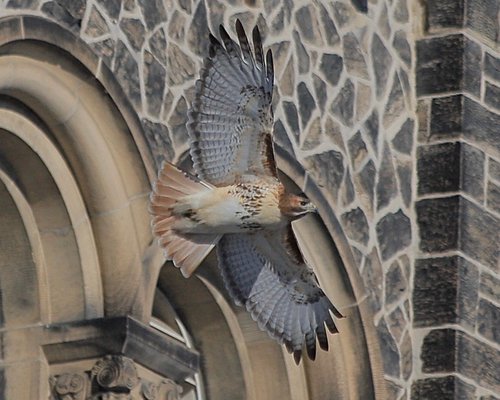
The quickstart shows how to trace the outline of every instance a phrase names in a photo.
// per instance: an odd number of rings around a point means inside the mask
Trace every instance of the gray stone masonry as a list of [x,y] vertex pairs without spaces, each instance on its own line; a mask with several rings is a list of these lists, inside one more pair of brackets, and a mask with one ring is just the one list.
[[264,46],[273,50],[275,65],[275,141],[304,166],[309,177],[321,188],[349,243],[365,285],[381,347],[388,399],[491,399],[499,397],[500,344],[498,335],[500,246],[500,72],[498,0],[449,0],[416,2],[409,0],[262,1],[182,0],[0,0],[0,16],[30,14],[53,20],[88,44],[117,79],[137,113],[157,165],[164,159],[178,161],[188,148],[185,126],[195,80],[208,48],[208,30],[216,33],[221,22],[231,34],[237,17],[249,31],[256,23],[265,37]]
[[498,105],[499,37],[499,1],[483,1],[471,2],[448,0],[440,2],[426,1],[424,7],[424,34],[416,42],[416,86],[419,120],[418,145],[416,150],[417,186],[416,212],[420,235],[418,254],[415,264],[413,298],[414,317],[413,322],[415,336],[422,338],[419,369],[412,385],[412,399],[442,398],[447,399],[497,399],[500,392],[500,344],[498,333],[500,310],[500,298],[497,288],[500,269],[500,215],[498,205],[499,192],[497,170],[500,154],[499,139],[500,114]]

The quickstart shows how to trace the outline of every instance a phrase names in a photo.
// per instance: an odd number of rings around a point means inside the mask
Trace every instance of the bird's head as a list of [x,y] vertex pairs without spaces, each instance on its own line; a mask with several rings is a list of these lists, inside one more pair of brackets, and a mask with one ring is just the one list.
[[297,195],[293,194],[285,194],[280,202],[280,207],[282,214],[286,215],[293,220],[301,217],[308,213],[317,213],[318,211],[315,205],[311,203],[309,199],[304,196]]

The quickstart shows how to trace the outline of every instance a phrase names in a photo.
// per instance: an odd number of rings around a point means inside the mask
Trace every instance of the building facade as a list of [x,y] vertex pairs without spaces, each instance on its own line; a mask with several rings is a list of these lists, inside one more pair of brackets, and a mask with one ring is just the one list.
[[[500,23],[499,0],[317,0],[1,0],[0,15],[0,399],[390,399],[463,399],[492,400],[500,398]],[[282,178],[292,190],[303,191],[319,207],[319,216],[306,217],[294,226],[301,246],[330,298],[347,317],[338,323],[340,333],[330,337],[330,350],[296,366],[289,355],[257,327],[245,311],[231,303],[218,274],[215,255],[209,255],[196,276],[186,280],[165,260],[151,233],[147,209],[150,189],[162,159],[190,168],[185,124],[199,70],[208,51],[208,30],[217,34],[220,23],[231,33],[238,17],[248,31],[258,25],[275,59],[275,150]]]

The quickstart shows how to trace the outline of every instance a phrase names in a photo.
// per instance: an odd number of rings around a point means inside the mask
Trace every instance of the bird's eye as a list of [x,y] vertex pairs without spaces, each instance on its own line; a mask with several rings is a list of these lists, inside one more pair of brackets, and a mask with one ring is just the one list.
[[308,205],[309,202],[306,200],[302,200],[300,203],[301,206],[304,206]]

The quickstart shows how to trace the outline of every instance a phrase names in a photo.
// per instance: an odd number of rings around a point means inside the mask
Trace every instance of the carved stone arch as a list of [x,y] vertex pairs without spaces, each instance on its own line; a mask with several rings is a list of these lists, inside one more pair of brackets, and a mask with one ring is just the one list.
[[[141,260],[152,239],[147,214],[147,204],[153,167],[153,163],[134,112],[105,66],[99,63],[93,64],[83,44],[56,25],[30,16],[4,21],[12,30],[13,36],[0,47],[0,88],[5,104],[11,105],[6,121],[22,120],[38,132],[23,140],[42,160],[53,177],[63,205],[67,208],[68,217],[78,240],[75,252],[80,259],[80,269],[85,276],[81,286],[87,290],[100,291],[101,294],[85,295],[86,300],[101,295],[101,305],[85,306],[94,310],[83,314],[87,318],[105,315],[110,316],[130,313],[141,318],[148,312],[144,309],[146,293],[144,286],[135,287],[137,282],[142,282]],[[11,129],[10,134],[20,137],[20,133]],[[18,37],[13,27],[19,24]],[[27,17],[31,24],[24,24]],[[94,277],[87,277],[94,270]],[[62,321],[58,318],[49,322]],[[135,290],[136,296],[129,295]]]
[[[322,287],[346,318],[337,321],[340,334],[332,336],[330,353],[319,358],[319,369],[332,374],[329,380],[339,382],[338,391],[334,393],[338,398],[359,399],[369,398],[386,399],[386,389],[383,380],[383,367],[378,335],[373,324],[373,312],[368,300],[369,294],[357,267],[353,252],[335,212],[329,202],[323,188],[317,185],[297,159],[282,147],[276,145],[276,155],[278,167],[282,173],[282,178],[290,189],[304,192],[318,208],[320,215],[311,215],[294,223],[294,229],[305,256],[314,267]],[[306,371],[312,390],[319,390],[312,398],[326,399],[331,393],[327,391],[322,393],[328,380],[316,373],[314,363],[306,360]]]
[[[277,148],[277,160],[284,180],[291,190],[303,191],[313,200],[320,210],[320,217],[309,216],[295,223],[294,228],[306,256],[314,266],[323,287],[334,303],[347,318],[336,321],[341,334],[329,336],[330,352],[319,351],[315,362],[305,359],[297,367],[284,347],[277,344],[258,328],[244,308],[235,306],[226,291],[218,270],[216,255],[211,253],[190,279],[186,279],[169,263],[162,269],[158,283],[158,290],[167,294],[175,311],[191,332],[195,346],[201,353],[205,391],[209,399],[225,398],[238,399],[263,399],[284,398],[296,400],[338,399],[386,399],[378,338],[373,323],[373,314],[367,300],[368,295],[355,263],[352,252],[340,224],[322,192],[306,174],[304,169],[295,158],[281,148]],[[177,164],[189,171],[191,164],[188,153],[182,153]],[[162,304],[161,296],[157,295],[153,314],[162,319],[160,311]]]
[[[17,279],[9,275],[8,269],[2,268],[2,282],[12,290],[20,291],[32,275],[36,287],[30,290],[26,286],[23,292],[37,294],[31,306],[39,309],[39,317],[37,321],[46,324],[84,318],[95,318],[103,316],[103,299],[99,265],[94,235],[81,193],[68,165],[61,154],[48,137],[42,124],[30,110],[11,98],[3,97],[0,102],[0,153],[2,157],[0,177],[6,191],[15,204],[21,220],[1,227],[4,234],[24,228],[28,242],[23,254],[31,260],[33,270],[27,271]],[[2,291],[4,312],[8,312],[9,295],[6,287]],[[16,244],[3,241],[11,250]],[[12,260],[9,264],[15,267],[20,261]],[[10,321],[5,319],[6,326],[10,327]],[[12,216],[13,210],[5,213]]]
[[[65,373],[70,372],[83,379],[90,379],[90,366],[107,353],[130,357],[155,372],[145,372],[144,385],[164,387],[160,379],[170,374],[180,380],[194,371],[197,361],[196,352],[186,350],[136,320],[149,322],[157,276],[162,263],[151,248],[152,238],[147,207],[154,164],[136,113],[112,74],[81,40],[59,26],[41,18],[17,16],[0,19],[0,204],[1,208],[0,251],[0,398],[46,398],[52,383],[72,381]],[[165,359],[174,353],[189,361],[176,369],[174,359],[159,366],[151,355],[155,346],[164,349],[157,354]],[[137,336],[149,338],[144,345],[136,341]],[[88,359],[78,369],[80,359]],[[61,377],[49,380],[49,375]],[[133,389],[140,391],[141,384]]]

